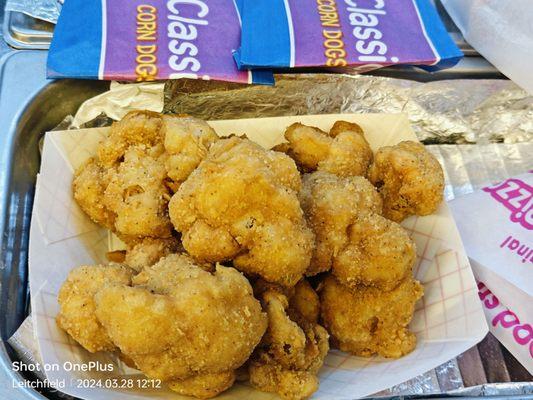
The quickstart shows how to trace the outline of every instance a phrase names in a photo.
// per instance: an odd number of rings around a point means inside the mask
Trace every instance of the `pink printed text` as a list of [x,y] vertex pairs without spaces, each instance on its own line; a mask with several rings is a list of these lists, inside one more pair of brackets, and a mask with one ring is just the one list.
[[525,228],[529,230],[533,230],[533,187],[519,179],[511,178],[497,185],[483,188],[483,191],[488,192],[492,197],[511,211],[510,220],[513,222],[521,224]]
[[[533,328],[530,324],[521,322],[515,313],[508,309],[505,309],[498,313],[492,318],[491,323],[494,328],[499,326],[511,332],[514,340],[519,345],[528,347],[530,356],[533,358]],[[501,305],[498,299],[486,286],[483,282],[478,282],[478,294],[484,307],[491,310]]]

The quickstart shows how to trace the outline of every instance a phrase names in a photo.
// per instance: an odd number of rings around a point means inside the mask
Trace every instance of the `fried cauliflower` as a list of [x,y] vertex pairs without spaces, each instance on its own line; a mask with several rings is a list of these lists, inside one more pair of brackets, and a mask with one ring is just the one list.
[[131,146],[142,145],[149,147],[162,144],[163,138],[161,130],[162,118],[161,114],[149,111],[131,111],[123,117],[123,119],[115,123],[110,127],[108,136],[100,145],[98,149],[98,158],[101,165],[105,168],[109,168],[113,166],[123,158],[127,150]]
[[106,178],[108,183],[102,199],[104,206],[115,215],[114,229],[123,236],[130,236],[135,238],[147,236],[152,237],[170,237],[172,226],[168,217],[167,206],[170,196],[164,182],[166,175],[166,170],[162,161],[164,156],[162,146],[147,147],[141,145],[129,147],[124,154],[124,159],[119,165],[107,171]]
[[309,267],[306,273],[309,276],[330,270],[336,256],[350,243],[349,228],[357,219],[359,215],[367,213],[380,213],[382,206],[381,198],[373,186],[364,177],[351,177],[341,178],[326,172],[317,171],[303,176],[303,186],[300,196],[301,205],[310,226],[316,236],[316,244]]
[[218,262],[232,260],[235,268],[250,275],[257,275],[267,281],[287,286],[294,286],[308,267],[314,240],[314,236],[306,224],[297,196],[301,183],[299,174],[293,161],[284,154],[264,149],[247,139],[234,137],[217,141],[211,148],[206,158],[180,187],[169,203],[170,218],[177,231],[182,233],[183,246],[189,254],[199,261]]
[[76,341],[90,352],[105,351],[114,351],[116,347],[95,315],[95,307],[94,296],[97,291],[105,287],[117,285],[121,286],[130,284],[133,271],[120,265],[79,266],[71,271],[59,291],[58,300],[60,310],[56,318],[57,325],[65,331]]
[[[189,256],[182,254],[172,254],[162,259],[152,267],[146,268],[132,279],[132,286],[124,285],[103,288],[95,294],[96,316],[115,345],[149,378],[164,380],[179,392],[204,397],[211,397],[232,385],[235,375],[235,370],[247,360],[265,332],[267,320],[258,301],[253,297],[252,288],[244,276],[233,268],[218,266],[213,274],[197,266]],[[203,387],[201,383],[213,378],[209,387]]]
[[136,110],[112,125],[96,154],[76,171],[72,185],[75,201],[93,221],[115,233],[127,246],[126,250],[108,252],[108,259],[119,264],[80,267],[71,271],[59,292],[57,325],[90,352],[109,351],[151,379],[159,379],[174,392],[202,399],[212,398],[230,388],[237,381],[248,380],[253,387],[288,400],[307,399],[319,389],[318,374],[331,345],[357,356],[398,358],[411,352],[416,346],[416,336],[408,329],[417,300],[423,296],[423,286],[411,276],[416,256],[415,245],[399,222],[410,215],[428,215],[436,210],[443,197],[443,172],[437,160],[419,143],[407,142],[381,148],[374,156],[359,124],[338,120],[328,132],[296,122],[285,130],[285,142],[268,151],[244,136],[220,138],[207,122],[185,115],[168,115]]
[[106,173],[106,169],[102,168],[96,158],[92,158],[75,171],[73,182],[73,195],[77,203],[84,212],[96,223],[108,229],[114,229],[115,215],[112,211],[108,210],[102,201],[107,184],[105,177]]
[[228,389],[233,385],[236,379],[236,372],[232,370],[219,373],[210,373],[198,375],[185,379],[166,382],[170,389],[182,395],[195,397],[201,399],[206,399],[214,397]]
[[171,232],[171,226],[167,210],[167,204],[170,197],[169,192],[164,182],[166,175],[163,150],[162,146],[147,147],[143,145],[129,146],[122,156],[122,161],[111,168],[105,168],[100,165],[97,159],[91,159],[76,171],[73,183],[73,193],[75,199],[85,213],[95,222],[115,232],[123,237],[133,239],[147,236],[154,237],[169,237]]
[[219,139],[214,130],[209,126],[207,122],[191,117],[187,116],[185,117],[165,117],[163,121],[162,132],[164,139],[164,146],[168,156],[166,162],[167,175],[177,187],[183,182],[205,157],[211,145]]
[[444,177],[442,168],[434,156],[426,150],[422,144],[411,141],[405,141],[393,146],[387,146],[379,149],[369,170],[369,179],[378,189],[383,198],[384,204],[383,214],[386,218],[399,222],[411,215],[427,215],[435,212],[443,199]]
[[123,236],[132,238],[151,237],[169,238],[171,227],[167,213],[167,204],[170,196],[188,176],[206,155],[209,147],[217,138],[216,133],[206,122],[187,116],[164,115],[147,111],[134,111],[129,113],[120,121],[114,123],[110,129],[107,138],[98,146],[98,156],[91,159],[76,172],[73,183],[74,197],[84,212],[95,222]]
[[124,264],[138,272],[139,272],[145,267],[151,266],[158,262],[160,259],[170,254],[175,253],[180,249],[180,242],[173,237],[167,238],[153,238],[147,237],[129,243],[125,255],[123,262]]
[[[320,308],[319,297],[318,295],[306,279],[302,279],[294,288],[293,292],[289,298],[289,313],[294,312],[308,321],[315,323],[317,323],[320,315]],[[298,319],[295,315],[293,319]]]
[[[249,377],[251,385],[263,391],[278,393],[282,398],[292,400],[305,399],[312,395],[318,388],[319,383],[317,374],[329,349],[328,334],[324,328],[317,323],[318,315],[314,310],[319,307],[318,297],[306,281],[302,279],[292,291],[292,298],[298,298],[293,302],[283,293],[287,290],[283,288],[277,289],[271,288],[260,294],[262,304],[268,315],[268,328],[260,344],[254,353],[249,364]],[[311,305],[303,304],[306,299],[310,301]]]
[[351,176],[365,176],[369,165],[372,160],[372,152],[360,126],[354,123],[343,121],[336,121],[328,134],[318,128],[296,123],[290,125],[285,132],[285,138],[288,142],[288,146],[283,146],[279,148],[285,151],[294,159],[304,172],[310,172],[315,170],[328,172],[342,177]]
[[323,282],[320,291],[322,321],[333,339],[333,344],[343,351],[349,352],[357,356],[368,357],[377,354],[384,357],[393,358],[398,358],[411,352],[416,347],[416,336],[409,330],[408,325],[412,318],[416,301],[423,296],[423,288],[419,282],[410,277],[405,278],[394,290],[384,291],[378,288],[361,286],[354,290],[338,282],[331,274]]
[[407,233],[400,225],[377,214],[367,214],[359,217],[347,228],[348,243],[334,258],[332,272],[340,282],[355,289],[360,285],[374,286],[386,290],[390,290],[397,286],[399,282],[412,274],[412,269],[416,259],[415,245]]

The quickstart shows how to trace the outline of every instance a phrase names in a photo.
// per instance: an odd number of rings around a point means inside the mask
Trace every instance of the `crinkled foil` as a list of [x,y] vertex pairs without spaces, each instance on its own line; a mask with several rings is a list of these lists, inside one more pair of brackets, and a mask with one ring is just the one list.
[[417,136],[425,143],[479,143],[500,142],[511,143],[533,141],[533,97],[510,81],[504,80],[447,80],[424,83],[383,77],[324,74],[294,74],[290,75],[276,75],[276,86],[251,86],[203,81],[169,81],[166,86],[166,111],[191,114],[206,119],[222,119],[333,113],[407,113]]
[[21,12],[35,18],[56,24],[62,7],[63,0],[7,0],[5,9],[9,11]]
[[[446,201],[468,193],[478,188],[533,169],[532,153],[533,149],[533,99],[511,82],[490,80],[460,80],[425,83],[370,76],[318,75],[279,75],[276,87],[243,86],[232,84],[198,81],[176,81],[166,83],[164,112],[188,113],[205,119],[227,119],[306,114],[366,112],[406,112],[419,138],[429,144],[426,148],[438,158],[444,169],[446,181],[445,194]],[[455,358],[413,379],[376,394],[380,398],[392,396],[419,395],[449,392],[456,396],[479,396],[486,395],[519,396],[533,393],[533,383],[492,383],[465,389],[458,365]],[[156,108],[160,106],[155,85],[134,92],[135,99],[120,94],[127,89],[115,84],[110,91],[88,101],[74,118],[69,115],[62,124],[61,129],[77,126],[106,126],[112,120],[105,115],[111,108],[114,115],[122,115],[139,104]],[[23,360],[29,363],[38,362],[39,356],[29,316],[9,342]]]
[[533,142],[511,144],[499,143],[492,143],[472,145],[430,145],[426,147],[439,161],[443,168],[445,176],[445,199],[449,201],[472,192],[483,187],[500,182],[510,177],[522,174],[533,169]]
[[[466,396],[477,397],[500,396],[497,400],[503,400],[506,396],[510,397],[513,396],[513,399],[525,399],[521,396],[529,396],[533,395],[533,384],[530,382],[509,382],[505,383],[485,384],[452,391],[448,394],[458,397],[461,396],[468,397]],[[529,400],[532,397],[528,397]]]

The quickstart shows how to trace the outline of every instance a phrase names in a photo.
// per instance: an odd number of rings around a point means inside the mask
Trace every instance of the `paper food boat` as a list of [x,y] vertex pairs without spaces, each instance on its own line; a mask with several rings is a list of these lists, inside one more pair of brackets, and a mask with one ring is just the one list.
[[[135,382],[132,389],[116,387],[120,379],[143,379],[139,372],[128,368],[110,354],[91,354],[78,345],[56,326],[55,317],[58,311],[57,294],[69,271],[79,265],[106,263],[105,254],[108,249],[108,232],[90,221],[73,200],[71,189],[73,171],[88,158],[96,153],[97,144],[106,134],[107,128],[92,129],[49,132],[45,138],[40,174],[38,175],[31,227],[29,257],[31,301],[37,337],[47,377],[50,381],[63,386],[60,390],[76,397],[93,400],[116,399],[179,399],[184,397],[165,389],[140,388],[139,382]],[[418,336],[418,345],[412,353],[398,360],[356,357],[334,350],[330,352],[320,373],[320,389],[313,397],[319,399],[352,399],[369,395],[419,375],[458,355],[477,343],[486,335],[488,329],[478,297],[474,278],[454,221],[447,206],[444,202],[433,216],[410,217],[402,223],[416,243],[418,256],[414,271],[416,276],[424,285],[426,295],[417,305],[411,328]],[[356,122],[361,125],[373,150],[405,140],[416,140],[405,115],[369,114],[361,115],[343,114],[217,121],[209,122],[219,135],[244,134],[264,147],[269,148],[283,141],[283,130],[293,122],[300,122],[327,130],[339,119]],[[222,394],[220,399],[273,399],[275,395],[257,391],[245,384],[236,384],[232,389]],[[112,372],[98,372],[91,361],[114,365]],[[72,370],[81,365],[93,365],[90,371]]]

